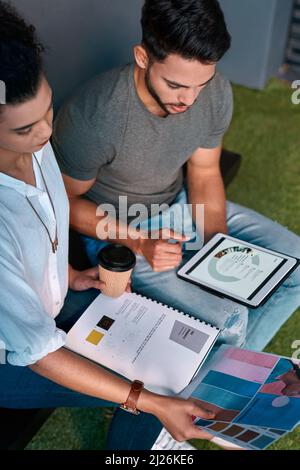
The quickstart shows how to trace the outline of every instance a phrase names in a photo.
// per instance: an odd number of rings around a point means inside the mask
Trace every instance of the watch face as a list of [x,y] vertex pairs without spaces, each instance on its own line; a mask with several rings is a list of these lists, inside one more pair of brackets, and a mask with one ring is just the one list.
[[140,413],[140,411],[139,410],[130,408],[124,405],[120,405],[120,408],[127,412],[128,412],[134,415],[139,415]]

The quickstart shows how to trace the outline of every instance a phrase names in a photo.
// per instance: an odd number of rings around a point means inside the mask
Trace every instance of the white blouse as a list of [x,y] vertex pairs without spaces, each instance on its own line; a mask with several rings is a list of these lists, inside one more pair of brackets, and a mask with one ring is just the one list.
[[36,181],[36,188],[0,172],[0,341],[8,353],[7,360],[12,365],[25,366],[34,363],[49,353],[58,349],[65,344],[65,333],[56,327],[55,318],[62,308],[68,287],[68,242],[69,220],[69,204],[62,178],[50,142],[43,149],[35,154],[40,165],[55,209],[58,233],[58,251],[53,255],[51,243],[45,228],[26,199],[26,195],[50,231],[52,241],[55,237],[55,218],[50,201],[43,183],[39,167],[33,157],[33,165]]

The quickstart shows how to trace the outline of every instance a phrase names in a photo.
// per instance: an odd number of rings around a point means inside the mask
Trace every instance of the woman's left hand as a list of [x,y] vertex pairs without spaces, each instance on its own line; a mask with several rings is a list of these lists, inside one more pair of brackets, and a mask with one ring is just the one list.
[[[75,270],[69,266],[69,288],[75,291],[84,291],[93,288],[100,290],[105,287],[105,283],[99,280],[99,268],[97,267],[91,268],[83,271],[79,271]],[[131,282],[129,281],[126,291],[131,293],[131,285],[130,287]]]
[[94,267],[83,271],[78,271],[71,268],[69,271],[69,286],[71,290],[78,291],[83,291],[88,289],[93,288],[100,290],[105,287],[105,283],[99,280],[99,271],[98,267]]

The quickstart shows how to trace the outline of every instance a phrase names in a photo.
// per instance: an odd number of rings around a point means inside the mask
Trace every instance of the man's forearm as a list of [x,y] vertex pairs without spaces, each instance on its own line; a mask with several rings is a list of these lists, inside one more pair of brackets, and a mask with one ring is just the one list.
[[[193,220],[198,226],[196,206],[198,204],[204,204],[204,237],[206,242],[215,234],[219,232],[227,233],[226,212],[226,196],[223,182],[221,174],[215,174],[208,177],[202,178],[190,178],[188,183],[189,189],[189,203],[192,204],[193,209]],[[198,227],[199,232],[203,227]]]
[[70,199],[70,225],[72,229],[90,237],[97,239],[106,240],[115,243],[119,242],[131,248],[134,252],[139,253],[140,247],[139,238],[137,240],[130,236],[130,232],[127,225],[122,225],[116,220],[109,219],[109,223],[106,215],[102,213],[97,215],[97,205],[94,203],[80,197],[75,197]]

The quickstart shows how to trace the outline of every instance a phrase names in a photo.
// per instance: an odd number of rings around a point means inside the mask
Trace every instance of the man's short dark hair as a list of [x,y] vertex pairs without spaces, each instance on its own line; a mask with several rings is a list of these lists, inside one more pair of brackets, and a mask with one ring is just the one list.
[[142,12],[142,18],[143,44],[154,60],[162,62],[171,54],[177,54],[186,59],[197,60],[205,64],[212,64],[218,62],[230,47],[231,43],[231,38],[227,29],[223,13],[217,0],[145,0]]
[[0,80],[5,83],[6,95],[6,104],[17,104],[25,102],[36,96],[37,91],[41,80],[43,64],[42,59],[43,47],[39,42],[36,36],[35,29],[32,25],[27,25],[23,18],[19,16],[15,9],[8,3],[0,0]]

